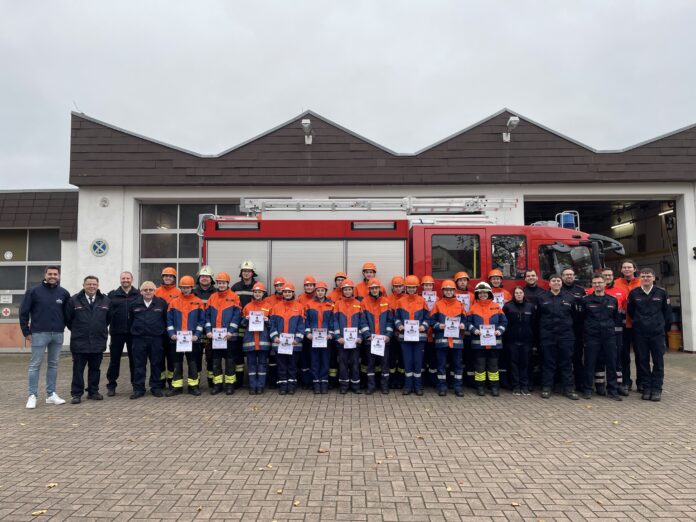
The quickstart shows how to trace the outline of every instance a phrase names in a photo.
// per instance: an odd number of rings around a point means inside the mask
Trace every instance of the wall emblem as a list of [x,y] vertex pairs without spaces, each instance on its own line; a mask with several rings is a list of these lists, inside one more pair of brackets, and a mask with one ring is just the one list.
[[90,248],[92,253],[95,257],[104,257],[108,252],[109,248],[108,244],[105,240],[101,239],[95,239],[91,244]]

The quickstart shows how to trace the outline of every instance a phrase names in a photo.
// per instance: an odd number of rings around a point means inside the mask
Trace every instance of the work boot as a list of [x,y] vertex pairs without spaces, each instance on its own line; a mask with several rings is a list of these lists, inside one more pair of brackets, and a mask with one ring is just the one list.
[[498,397],[500,393],[499,392],[499,386],[497,385],[493,385],[491,388],[491,395],[494,397]]
[[225,386],[225,394],[229,396],[229,395],[233,395],[235,393],[235,389],[234,385],[230,384],[229,384]]
[[189,386],[187,389],[188,394],[195,396],[199,396],[202,394],[201,393],[198,386]]
[[164,392],[160,389],[151,389],[150,391],[153,396],[159,398],[165,397],[164,396]]
[[222,386],[218,384],[214,384],[210,389],[210,395],[215,395],[219,394],[222,390]]
[[617,401],[622,401],[622,397],[620,395],[616,394],[609,394],[609,398],[612,400]]
[[181,388],[170,388],[165,394],[166,397],[170,397],[183,394],[183,389]]
[[438,391],[438,395],[442,397],[447,395],[447,390],[445,389],[441,389]]
[[591,399],[592,395],[593,394],[589,391],[584,391],[582,394],[582,398],[587,400]]
[[541,398],[545,399],[549,399],[551,395],[551,391],[547,389],[545,389],[541,391]]
[[383,388],[382,386],[381,393],[385,395],[386,395],[390,393],[390,390],[388,386],[384,386]]
[[455,389],[454,392],[457,397],[463,397],[464,395],[464,391],[461,389]]
[[413,391],[409,388],[404,388],[402,392],[402,395],[410,395],[412,392]]
[[485,388],[482,386],[477,386],[477,387],[476,391],[478,396],[485,396]]
[[643,390],[642,393],[641,399],[644,400],[651,400],[651,394],[650,390]]
[[595,386],[596,392],[596,394],[600,396],[605,396],[607,393],[606,386],[603,384],[598,384]]
[[116,392],[115,388],[107,388],[107,396],[111,397],[115,396]]
[[134,400],[143,397],[145,394],[145,392],[141,391],[135,391],[130,395],[130,399]]
[[653,391],[651,395],[650,400],[654,402],[659,402],[661,399],[661,391]]
[[565,397],[569,398],[571,400],[579,400],[579,398],[578,394],[574,391],[568,391],[564,393]]
[[619,395],[624,396],[629,396],[629,392],[627,387],[625,386],[620,386],[618,391]]
[[425,391],[421,388],[415,390],[415,394],[418,396],[423,396],[424,392]]

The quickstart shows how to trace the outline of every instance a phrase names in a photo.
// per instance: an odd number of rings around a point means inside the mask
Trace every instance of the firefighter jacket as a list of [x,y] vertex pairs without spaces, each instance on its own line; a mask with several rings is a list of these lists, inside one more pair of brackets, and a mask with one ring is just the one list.
[[531,286],[526,284],[523,288],[526,300],[533,305],[537,306],[539,299],[547,291],[537,285]]
[[[257,282],[255,278],[252,278],[249,284],[245,284],[243,280],[241,280],[232,285],[231,290],[237,294],[240,300],[240,305],[242,309],[250,302],[253,300],[253,292],[252,290],[254,285]],[[266,297],[266,294],[263,295]]]
[[628,303],[627,307],[628,313],[632,318],[635,335],[642,335],[648,337],[656,336],[665,333],[670,329],[672,318],[672,313],[669,296],[664,289],[654,285],[648,294],[640,287],[633,289],[628,296]]
[[381,294],[376,298],[369,295],[362,301],[364,310],[365,318],[369,331],[370,335],[383,335],[390,339],[394,332],[394,314],[390,307],[388,298]]
[[578,318],[578,309],[576,304],[576,300],[572,295],[562,292],[556,295],[549,291],[542,295],[539,299],[537,308],[539,321],[539,336],[540,342],[552,342],[558,340],[566,340],[570,341],[575,339],[574,324]]
[[490,299],[477,299],[472,305],[468,317],[468,327],[472,337],[471,346],[475,349],[502,349],[502,335],[496,337],[496,345],[483,347],[480,343],[480,338],[473,333],[483,325],[494,325],[496,330],[504,334],[508,323],[507,319],[504,314],[502,307]]
[[622,329],[622,320],[620,315],[618,302],[615,297],[606,294],[602,296],[598,296],[593,293],[582,298],[580,302],[580,309],[583,325],[584,334],[585,338],[614,338]]
[[624,278],[614,279],[614,287],[622,290],[625,296],[626,304],[626,315],[625,328],[632,328],[632,319],[627,311],[628,296],[633,289],[640,287],[640,278],[635,277],[628,281]]
[[512,296],[509,291],[501,287],[492,288],[493,300],[501,306],[501,309],[504,305],[504,304],[512,300]]
[[[397,308],[395,312],[395,325],[397,329],[405,324],[404,321],[409,320],[418,320],[421,326],[425,327],[425,331],[420,333],[419,338],[421,342],[427,341],[427,331],[430,325],[430,319],[425,300],[420,295],[410,294],[404,294],[402,298],[398,300]],[[404,336],[403,332],[399,332],[399,339],[404,343]]]
[[[359,300],[363,300],[369,295],[369,291],[368,282],[362,281],[356,285],[355,290],[355,297]],[[384,286],[380,286],[381,295],[386,295],[386,290]]]
[[161,336],[166,332],[167,322],[167,302],[163,299],[155,296],[147,307],[141,294],[133,304],[130,310],[130,333],[135,336]]
[[109,331],[110,335],[122,335],[130,333],[130,326],[129,321],[130,309],[141,293],[136,287],[131,287],[127,293],[120,287],[109,292],[107,296],[110,299],[112,316]]
[[298,302],[304,306],[306,310],[309,304],[315,296],[314,292],[310,293],[303,292],[297,299]]
[[[586,295],[586,289],[582,286],[576,283],[567,286],[564,282],[561,287],[561,293],[567,293],[571,295],[577,299],[580,299]],[[579,302],[576,302],[576,306],[579,306]]]
[[342,290],[339,288],[335,288],[330,292],[328,293],[326,297],[332,301],[333,303],[337,303],[339,300],[343,298]]
[[170,285],[166,286],[162,285],[157,288],[155,292],[155,296],[164,299],[167,303],[168,306],[173,299],[182,295],[181,290],[175,285]]
[[458,288],[455,292],[455,298],[459,300],[462,304],[466,313],[468,314],[471,307],[474,304],[475,298],[472,292],[466,291],[460,291]]
[[272,310],[272,308],[278,304],[283,302],[284,300],[282,294],[278,294],[274,293],[265,299],[264,302],[268,308]]
[[211,284],[208,288],[204,289],[198,283],[193,289],[192,293],[204,302],[204,307],[208,306],[207,305],[208,301],[212,295],[216,294],[217,290],[215,286]]
[[297,352],[301,351],[305,330],[304,307],[295,299],[291,300],[284,300],[271,308],[270,315],[270,336],[272,340],[278,339],[281,333],[292,334],[296,337],[293,344],[293,351]]
[[463,336],[464,330],[460,330],[460,335],[455,338],[451,338],[445,337],[445,331],[440,325],[444,325],[447,317],[459,317],[462,324],[467,328],[467,315],[462,303],[454,297],[450,298],[443,297],[436,302],[431,312],[430,321],[432,328],[435,346],[442,348],[463,349]]
[[263,312],[264,317],[269,317],[271,311],[265,303],[264,300],[258,301],[252,299],[243,309],[242,313],[241,324],[245,330],[244,336],[242,342],[242,348],[244,352],[257,351],[268,351],[271,347],[271,340],[269,332],[269,321],[265,321],[265,327],[263,331],[251,332],[247,329],[248,325],[248,316],[250,311],[259,311]]
[[229,333],[234,336],[238,333],[241,317],[241,311],[239,297],[229,289],[222,292],[217,292],[208,299],[205,315],[206,319],[205,326],[206,333],[212,333],[213,328],[226,328]]
[[326,298],[321,302],[316,296],[308,303],[305,314],[306,319],[305,324],[305,333],[310,335],[313,329],[326,328],[328,334],[333,336],[334,332],[333,318],[334,314],[334,303]]
[[398,294],[397,294],[393,292],[388,297],[387,295],[388,302],[389,300],[390,308],[395,312],[398,307],[398,301],[405,295],[404,293]]
[[503,339],[505,343],[522,343],[532,345],[536,345],[538,340],[537,329],[538,323],[536,306],[525,299],[520,303],[514,300],[507,302],[502,309],[508,321],[508,323]]
[[176,335],[176,331],[191,331],[193,336],[200,338],[204,330],[205,320],[205,316],[204,305],[201,299],[192,294],[186,296],[182,295],[172,300],[168,307],[167,318],[167,331],[169,336]]
[[105,351],[108,337],[108,327],[111,320],[110,299],[98,290],[95,296],[93,304],[90,305],[84,289],[70,298],[66,310],[66,323],[71,332],[70,349],[71,353],[101,353]]
[[370,333],[364,314],[364,308],[362,302],[353,297],[348,298],[343,298],[334,304],[334,315],[333,319],[334,335],[337,340],[343,339],[344,335],[344,328],[357,328],[359,337],[365,340],[369,339]]
[[[618,303],[619,308],[619,312],[625,314],[627,299],[627,295],[622,288],[615,287],[612,283],[612,286],[607,285],[605,289],[605,293],[612,296],[616,298]],[[587,295],[594,294],[594,289],[590,287],[587,291]]]

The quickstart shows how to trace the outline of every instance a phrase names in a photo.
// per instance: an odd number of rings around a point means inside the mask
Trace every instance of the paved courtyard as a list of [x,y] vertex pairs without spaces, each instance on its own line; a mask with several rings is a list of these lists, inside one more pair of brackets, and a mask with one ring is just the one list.
[[[0,406],[0,520],[65,520],[72,519],[263,520],[430,521],[443,520],[695,520],[696,513],[696,356],[676,353],[667,356],[666,389],[661,403],[642,402],[636,392],[620,404],[601,397],[573,402],[557,396],[545,402],[538,397],[476,397],[469,391],[464,398],[440,397],[428,389],[425,396],[310,394],[249,396],[244,389],[230,398],[225,395],[190,397],[128,399],[130,390],[123,385],[115,398],[58,406],[45,405],[43,392],[36,410],[25,410],[27,355],[1,355]],[[60,364],[58,393],[69,400],[70,358],[64,354]]]

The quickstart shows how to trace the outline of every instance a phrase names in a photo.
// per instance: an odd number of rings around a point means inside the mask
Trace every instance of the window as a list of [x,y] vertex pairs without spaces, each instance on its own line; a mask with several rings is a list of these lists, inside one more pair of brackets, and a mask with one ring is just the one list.
[[561,274],[564,269],[572,267],[575,272],[577,283],[585,287],[590,287],[593,271],[593,265],[591,253],[588,247],[584,246],[548,245],[539,246],[539,258],[542,278],[548,280],[551,275],[556,274]]
[[523,235],[494,235],[491,240],[492,268],[500,269],[503,273],[505,279],[524,279],[524,274],[527,268],[527,256],[526,237]]
[[451,234],[451,235],[438,234],[432,236],[432,276],[439,279],[450,278],[457,272],[466,271],[472,279],[480,277],[480,240],[478,235]]

